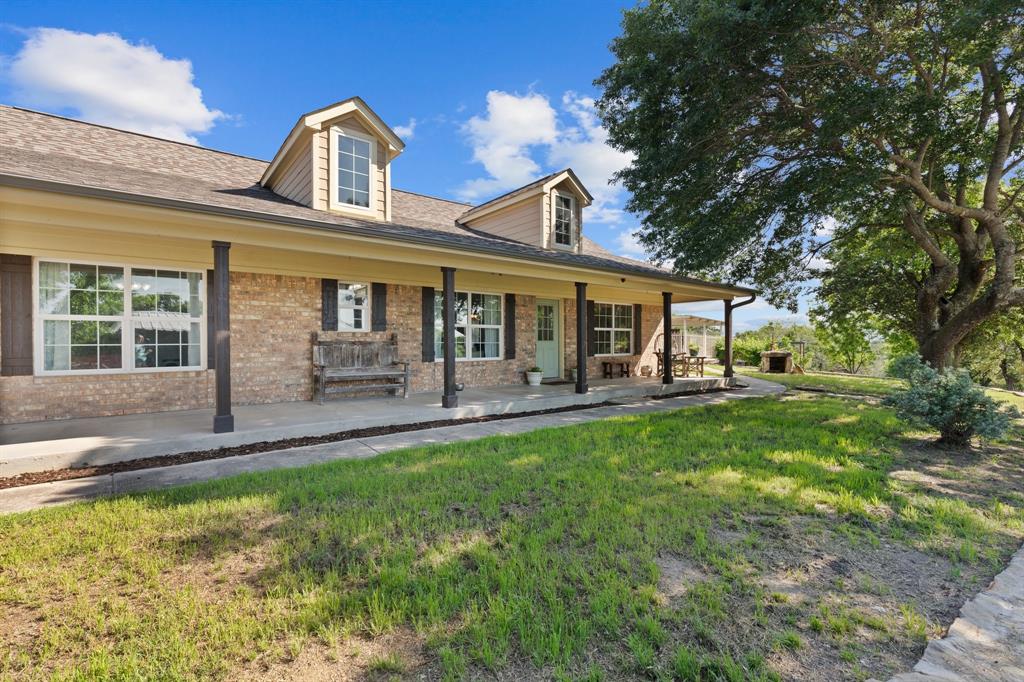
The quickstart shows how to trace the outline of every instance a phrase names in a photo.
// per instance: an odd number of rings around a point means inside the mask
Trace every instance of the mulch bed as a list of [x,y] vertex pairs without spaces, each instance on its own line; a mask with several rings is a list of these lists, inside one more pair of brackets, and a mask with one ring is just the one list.
[[[524,412],[430,421],[348,430],[316,436],[308,436],[258,442],[234,446],[141,458],[109,464],[24,473],[8,477],[0,477],[0,490],[42,483],[67,480],[204,461],[350,440],[451,426],[578,411],[610,406],[618,404],[610,401]],[[662,399],[686,396],[702,391],[694,391],[663,395],[648,396],[642,399]],[[733,389],[713,389],[705,392],[724,391]]]

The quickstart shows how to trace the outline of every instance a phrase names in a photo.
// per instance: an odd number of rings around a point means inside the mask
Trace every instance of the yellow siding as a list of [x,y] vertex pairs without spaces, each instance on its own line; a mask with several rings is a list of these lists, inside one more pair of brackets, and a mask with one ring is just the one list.
[[327,210],[329,199],[329,151],[329,136],[326,130],[314,133],[314,171],[315,175],[314,182],[315,192],[313,208],[320,210]]
[[296,144],[299,150],[270,187],[275,193],[307,206],[312,206],[313,188],[312,144],[309,140]]
[[582,208],[585,199],[576,192],[569,180],[564,180],[553,187],[553,191],[548,193],[545,198],[544,235],[544,245],[554,249],[553,220],[554,191],[564,194],[571,194],[576,198],[575,207],[577,232],[575,238],[575,251],[580,252],[583,232]]
[[[313,207],[322,210],[328,210],[330,206],[330,164],[334,162],[331,157],[330,148],[330,128],[334,127],[373,137],[377,140],[376,157],[373,167],[373,183],[375,203],[373,217],[382,221],[387,219],[388,188],[387,175],[390,171],[387,144],[360,122],[354,114],[349,114],[333,121],[325,122],[321,130],[314,135],[314,152],[316,156],[315,168],[316,174],[316,203]],[[365,213],[358,211],[358,215],[365,217]]]
[[541,197],[533,197],[480,218],[468,220],[467,225],[471,228],[506,238],[536,246],[542,246],[542,212]]

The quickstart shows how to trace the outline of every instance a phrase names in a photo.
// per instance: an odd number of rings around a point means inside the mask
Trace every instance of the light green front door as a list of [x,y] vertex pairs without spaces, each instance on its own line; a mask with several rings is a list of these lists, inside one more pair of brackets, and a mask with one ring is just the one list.
[[536,346],[536,363],[542,369],[544,378],[555,377],[560,377],[559,349],[560,345],[559,304],[557,300],[537,300]]

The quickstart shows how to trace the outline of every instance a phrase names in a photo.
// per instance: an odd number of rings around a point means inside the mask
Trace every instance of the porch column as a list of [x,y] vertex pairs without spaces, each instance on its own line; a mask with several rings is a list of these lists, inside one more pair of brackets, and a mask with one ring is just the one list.
[[455,382],[455,284],[454,276],[455,268],[449,267],[442,267],[443,281],[443,363],[444,385],[441,405],[445,408],[454,408],[458,406],[458,397],[456,393]]
[[213,433],[234,432],[234,420],[231,410],[230,310],[229,242],[213,241],[214,262],[213,279],[213,301],[208,303],[213,305],[216,410],[213,422]]
[[662,292],[663,302],[663,324],[665,332],[663,333],[664,345],[663,351],[664,355],[662,384],[674,384],[674,379],[672,349],[672,294],[669,292]]
[[588,354],[587,341],[587,313],[586,292],[587,284],[583,282],[576,282],[576,363],[577,373],[575,391],[578,395],[588,393],[587,372],[587,358]]
[[727,299],[724,303],[724,369],[723,373],[724,377],[729,378],[734,377],[733,363],[732,340],[732,319],[733,303],[731,299]]

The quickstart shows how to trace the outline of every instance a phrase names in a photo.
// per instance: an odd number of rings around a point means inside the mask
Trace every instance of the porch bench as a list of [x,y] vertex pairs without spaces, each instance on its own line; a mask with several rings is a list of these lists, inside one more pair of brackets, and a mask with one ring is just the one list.
[[623,378],[631,376],[631,374],[629,362],[621,361],[602,361],[603,378],[613,378],[617,370],[619,378]]
[[317,338],[313,350],[313,359],[316,391],[318,403],[323,404],[325,396],[343,393],[370,391],[388,391],[395,395],[401,389],[403,399],[408,397],[410,381],[410,367],[408,362],[397,361],[398,351],[397,342],[325,340]]

